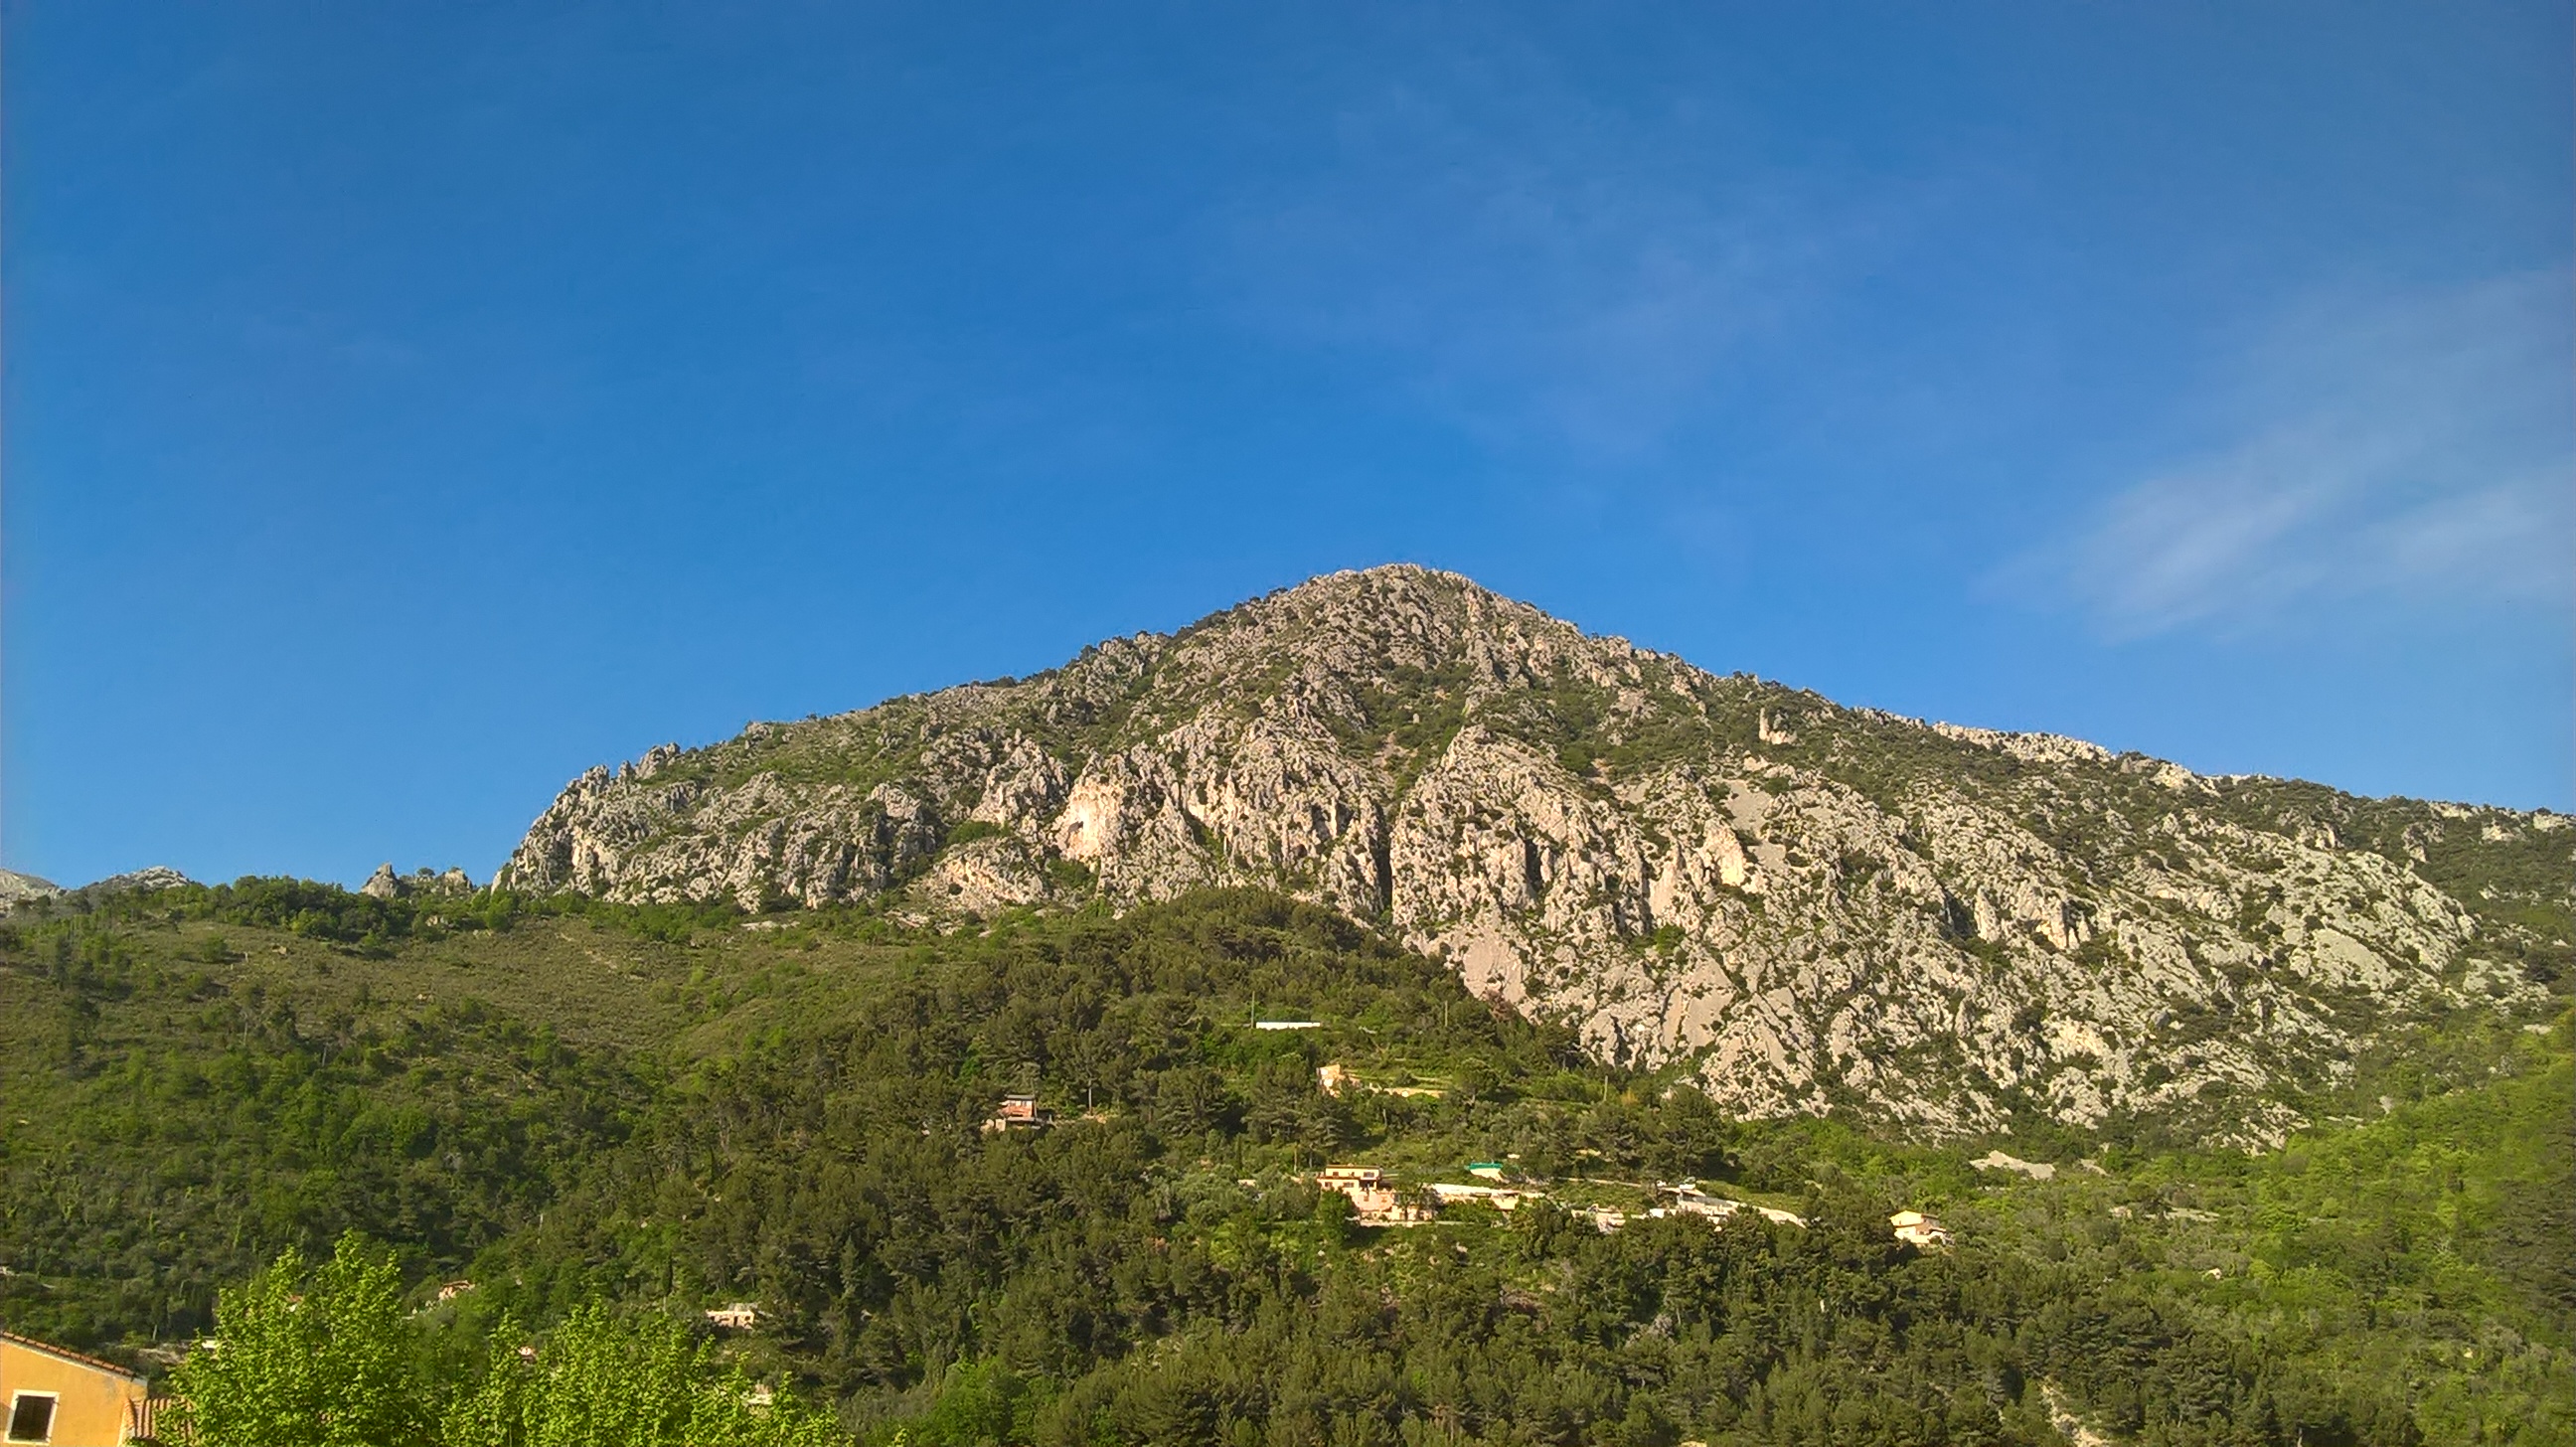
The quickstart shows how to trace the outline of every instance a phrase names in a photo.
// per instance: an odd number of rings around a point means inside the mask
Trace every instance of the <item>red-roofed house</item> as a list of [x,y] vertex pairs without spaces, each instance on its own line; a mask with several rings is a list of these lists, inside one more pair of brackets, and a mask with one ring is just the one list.
[[150,1432],[150,1409],[146,1379],[115,1364],[0,1330],[0,1419],[0,1439],[12,1444],[44,1444],[48,1447],[118,1447]]

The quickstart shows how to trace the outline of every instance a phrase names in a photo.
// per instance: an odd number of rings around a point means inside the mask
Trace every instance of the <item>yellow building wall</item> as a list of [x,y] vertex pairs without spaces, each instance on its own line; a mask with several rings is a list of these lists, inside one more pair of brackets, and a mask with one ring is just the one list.
[[[0,1337],[0,1414],[7,1414],[20,1392],[52,1393],[58,1398],[48,1442],[53,1447],[117,1447],[128,1440],[127,1432],[135,1404],[143,1402],[147,1386],[141,1379],[129,1377]],[[0,1415],[0,1432],[5,1432],[10,1422]]]

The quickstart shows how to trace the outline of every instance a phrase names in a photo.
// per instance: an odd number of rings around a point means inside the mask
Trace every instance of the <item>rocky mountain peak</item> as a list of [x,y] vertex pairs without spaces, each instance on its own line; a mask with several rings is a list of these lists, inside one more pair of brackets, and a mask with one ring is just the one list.
[[1277,689],[1344,717],[1366,713],[1353,695],[1418,678],[1449,678],[1473,696],[1535,687],[1568,671],[1596,686],[1613,688],[1642,682],[1638,669],[1655,658],[1615,638],[1594,638],[1528,604],[1497,595],[1456,574],[1400,564],[1327,575],[1216,614],[1188,628],[1158,650],[1158,665],[1182,691],[1199,684],[1260,685],[1265,667],[1292,664],[1276,676]]
[[588,771],[540,817],[500,876],[510,886],[645,901],[728,898],[751,910],[872,900],[925,919],[1108,898],[1130,902],[1220,883],[1274,887],[1389,929],[1501,1004],[1567,1020],[1603,1058],[1683,1069],[1742,1112],[1849,1110],[1946,1133],[2151,1114],[2222,1140],[2276,1140],[2373,1039],[2453,1010],[2538,1010],[2571,956],[2565,819],[2353,797],[2308,784],[2209,777],[2069,738],[1932,724],[1861,709],[1599,637],[1451,574],[1397,565],[1326,576],[1216,613],[1174,634],[1108,639],[1053,673],[927,693]]

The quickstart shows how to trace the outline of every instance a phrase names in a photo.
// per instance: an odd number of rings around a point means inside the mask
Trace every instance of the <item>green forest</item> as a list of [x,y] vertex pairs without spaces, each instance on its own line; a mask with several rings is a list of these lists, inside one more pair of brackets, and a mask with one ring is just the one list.
[[[147,1367],[194,1404],[196,1441],[448,1443],[1307,1444],[2290,1443],[2576,1443],[2576,1047],[2567,1013],[2537,1028],[2479,1016],[2430,1027],[2306,1109],[2317,1127],[2264,1155],[2198,1150],[2145,1129],[1906,1143],[1826,1120],[1734,1121],[1678,1079],[1602,1067],[1563,1032],[1473,999],[1450,973],[1341,918],[1258,891],[1208,892],[1133,910],[1014,916],[942,934],[861,909],[770,915],[481,894],[380,900],[292,880],[57,902],[0,924],[0,1327]],[[1453,1204],[1431,1224],[1371,1227],[1313,1177],[1327,1163],[1373,1164],[1402,1188],[1465,1180],[1468,1162],[1492,1163],[1530,1193],[1513,1211]],[[1685,1181],[1804,1221],[1647,1215],[1659,1185]],[[1918,1250],[1888,1229],[1901,1208],[1937,1214],[1952,1244]],[[1035,1095],[1048,1127],[988,1129],[1000,1099]],[[2055,1167],[2047,1180],[1969,1165],[1996,1148]],[[707,1312],[749,1303],[753,1324],[718,1329]]]

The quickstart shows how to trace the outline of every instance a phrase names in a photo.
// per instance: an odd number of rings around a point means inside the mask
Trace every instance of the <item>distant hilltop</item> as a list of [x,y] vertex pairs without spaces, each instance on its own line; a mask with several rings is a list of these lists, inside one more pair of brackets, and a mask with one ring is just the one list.
[[15,871],[0,869],[0,911],[4,911],[24,901],[58,895],[64,892],[60,887],[40,877]]
[[0,913],[6,913],[34,901],[72,896],[93,897],[126,891],[163,889],[192,883],[181,871],[159,865],[108,877],[74,889],[66,889],[36,876],[14,871],[0,870]]

